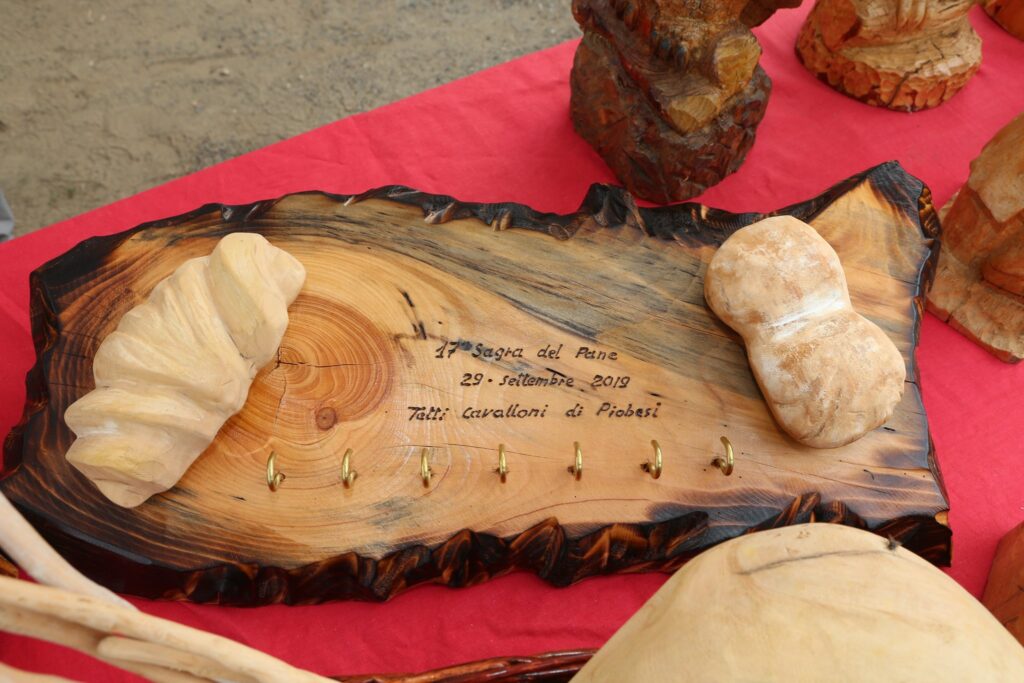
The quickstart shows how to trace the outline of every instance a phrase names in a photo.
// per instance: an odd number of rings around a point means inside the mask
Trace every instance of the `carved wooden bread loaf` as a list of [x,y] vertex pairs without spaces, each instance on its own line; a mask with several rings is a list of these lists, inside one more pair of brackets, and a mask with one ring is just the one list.
[[572,681],[576,683],[721,682],[930,682],[984,681],[990,683],[1024,682],[1024,651],[1010,633],[972,596],[947,575],[918,556],[870,532],[834,524],[816,523],[774,529],[741,536],[702,553],[677,572],[597,653]]
[[154,288],[148,299],[125,314],[114,331],[100,344],[92,364],[96,388],[68,407],[64,421],[78,437],[66,454],[67,460],[86,475],[113,503],[134,508],[152,495],[174,486],[194,460],[207,448],[225,421],[243,407],[255,373],[274,356],[288,323],[287,308],[296,297],[305,279],[305,268],[294,258],[256,234],[236,233],[223,237],[210,256],[189,260]]
[[776,420],[787,433],[805,445],[821,448],[837,447],[849,443],[888,420],[902,396],[906,374],[903,358],[889,337],[876,325],[853,310],[841,264],[833,248],[810,226],[788,215],[768,218],[738,231],[725,241],[712,259],[705,278],[705,297],[711,309],[743,338],[753,373]]

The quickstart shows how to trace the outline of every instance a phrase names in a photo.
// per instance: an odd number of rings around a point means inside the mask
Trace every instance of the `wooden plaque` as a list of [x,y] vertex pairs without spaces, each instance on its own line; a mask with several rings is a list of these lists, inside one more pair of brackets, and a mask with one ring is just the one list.
[[[82,243],[32,275],[32,322],[38,362],[28,376],[25,417],[5,440],[2,490],[58,549],[90,576],[117,591],[153,597],[233,604],[304,603],[347,598],[382,600],[423,581],[464,587],[516,569],[532,571],[558,586],[598,573],[673,569],[704,548],[748,531],[816,519],[860,526],[894,538],[937,564],[949,561],[948,505],[935,462],[917,381],[914,353],[923,301],[938,250],[938,225],[926,186],[890,162],[840,183],[815,199],[779,210],[810,222],[836,249],[845,267],[854,306],[888,333],[906,358],[909,384],[890,422],[846,447],[823,451],[802,446],[779,431],[758,390],[739,339],[704,306],[702,274],[715,249],[729,234],[765,214],[732,214],[694,204],[645,209],[617,187],[593,186],[576,214],[543,214],[516,204],[470,204],[401,187],[380,188],[352,198],[307,192],[247,206],[207,206],[186,215]],[[68,405],[93,387],[90,359],[121,316],[186,259],[210,253],[217,239],[233,231],[257,231],[301,260],[309,271],[276,360],[257,375],[244,410],[230,420],[176,487],[131,510],[112,505],[62,457],[73,438],[61,418]],[[722,435],[736,447],[735,472],[727,477],[711,461],[722,453]],[[272,450],[285,480],[275,493],[266,485],[266,462]],[[350,489],[341,484],[342,454],[349,448],[358,477]],[[663,449],[664,472],[657,480],[641,466],[654,458],[653,440]],[[509,471],[503,482],[497,473],[499,445],[504,445]],[[425,487],[420,473],[423,452],[433,476]],[[583,475],[569,473],[579,443]]]

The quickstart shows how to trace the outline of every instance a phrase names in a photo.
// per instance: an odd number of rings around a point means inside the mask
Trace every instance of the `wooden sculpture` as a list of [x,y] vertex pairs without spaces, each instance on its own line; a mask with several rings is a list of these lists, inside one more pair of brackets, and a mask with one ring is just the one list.
[[981,42],[967,18],[967,12],[976,0],[818,0],[799,33],[796,47],[799,58],[810,71],[837,90],[872,105],[898,110],[913,111],[937,106],[957,93],[977,71],[981,61]]
[[579,683],[674,681],[679,683],[717,681],[909,681],[956,682],[975,680],[1010,683],[1024,680],[1024,650],[977,601],[947,575],[892,542],[864,532],[831,524],[808,524],[738,537],[705,553],[678,571],[600,650],[572,681]]
[[851,442],[886,422],[901,399],[907,372],[901,354],[882,329],[856,312],[851,305],[842,265],[832,247],[810,226],[791,216],[770,217],[740,230],[725,241],[712,260],[705,278],[705,296],[712,310],[743,337],[752,370],[773,414],[784,430],[800,442],[818,448],[833,448]]
[[982,0],[982,4],[986,12],[1001,26],[1012,35],[1024,41],[1024,0]]
[[985,605],[1022,645],[1024,645],[1024,522],[1006,534],[999,542],[985,588],[982,600]]
[[[597,185],[573,215],[542,214],[517,204],[469,204],[396,186],[346,198],[307,192],[243,207],[206,207],[187,215],[86,242],[33,274],[33,322],[39,362],[28,378],[25,419],[6,440],[1,488],[59,549],[117,592],[222,603],[311,602],[343,598],[382,600],[423,581],[465,586],[518,568],[562,586],[594,574],[628,570],[671,570],[700,550],[753,529],[824,518],[894,536],[935,563],[948,562],[946,509],[919,392],[914,355],[921,303],[936,249],[937,223],[926,188],[893,163],[850,178],[815,199],[779,210],[807,222],[834,246],[846,270],[852,304],[894,340],[908,373],[902,399],[888,423],[845,447],[824,451],[799,444],[779,429],[751,373],[742,341],[705,306],[703,275],[716,248],[733,232],[766,216],[728,213],[693,204],[644,210],[620,189]],[[159,281],[233,231],[261,234],[305,265],[307,281],[292,306],[279,354],[255,377],[247,401],[175,487],[130,510],[113,505],[63,459],[73,437],[60,418],[67,406],[92,389],[92,358],[121,315],[144,299]],[[721,437],[731,440],[733,465]]]
[[208,447],[225,422],[243,407],[253,378],[275,355],[288,322],[287,308],[298,294],[306,275],[299,261],[256,234],[234,233],[220,240],[210,255],[192,258],[155,286],[150,297],[121,317],[117,327],[97,348],[92,367],[96,388],[68,407],[64,420],[77,437],[66,453],[67,460],[86,475],[111,501],[126,507],[136,507],[152,495],[173,487],[195,459]]
[[573,13],[584,32],[571,73],[571,115],[577,132],[592,145],[631,192],[650,201],[664,203],[691,198],[738,169],[754,140],[755,130],[763,116],[772,82],[758,64],[761,49],[749,28],[767,19],[777,8],[797,6],[801,0],[736,0],[702,3],[689,0],[573,0]]
[[1004,361],[1017,362],[1024,358],[1024,115],[1020,115],[996,134],[972,163],[968,181],[943,210],[943,243],[935,284],[928,297],[929,307],[933,312]]

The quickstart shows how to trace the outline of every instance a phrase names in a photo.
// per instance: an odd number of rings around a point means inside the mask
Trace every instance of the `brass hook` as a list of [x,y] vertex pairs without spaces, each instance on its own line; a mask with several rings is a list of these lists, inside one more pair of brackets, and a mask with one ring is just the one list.
[[579,442],[574,442],[574,449],[575,453],[574,464],[566,469],[569,473],[573,474],[576,480],[580,480],[583,472],[583,461],[581,447]]
[[663,464],[662,451],[658,441],[652,439],[651,444],[655,452],[655,457],[653,463],[649,461],[642,464],[641,468],[645,471],[651,474],[654,479],[658,479],[661,475],[663,470]]
[[505,448],[504,444],[499,444],[498,449],[498,468],[494,471],[499,474],[502,484],[506,481],[508,470]]
[[720,456],[712,460],[711,464],[721,469],[724,475],[728,476],[732,474],[734,466],[734,457],[733,446],[727,437],[722,436],[721,441],[725,448],[726,454],[724,458]]
[[276,452],[271,451],[267,461],[266,470],[266,482],[271,492],[276,492],[280,485],[286,478],[283,473],[276,471]]
[[420,472],[422,481],[424,487],[429,487],[430,480],[433,474],[428,461],[429,449],[424,447],[421,452],[420,463]]
[[353,454],[353,449],[349,448],[345,452],[342,459],[341,474],[342,481],[345,488],[351,488],[358,474],[351,466],[351,457]]

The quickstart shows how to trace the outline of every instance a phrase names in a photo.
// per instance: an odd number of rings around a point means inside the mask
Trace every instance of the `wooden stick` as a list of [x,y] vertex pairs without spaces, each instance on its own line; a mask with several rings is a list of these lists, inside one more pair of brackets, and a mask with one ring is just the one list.
[[[83,627],[104,633],[111,633],[152,643],[221,663],[224,668],[233,672],[233,679],[272,683],[328,683],[329,679],[295,668],[280,660],[225,638],[145,614],[133,609],[118,606],[92,596],[69,595],[66,591],[0,576],[0,606],[19,611],[25,610],[52,618],[59,617]],[[95,645],[98,654],[98,640]]]
[[114,635],[102,639],[98,646],[99,654],[104,658],[155,666],[179,672],[185,672],[203,679],[210,679],[240,683],[256,683],[256,679],[225,667],[219,663],[202,656],[153,643]]
[[210,679],[200,678],[187,673],[162,668],[158,666],[143,664],[126,660],[101,657],[99,659],[110,665],[135,674],[155,683],[211,683]]
[[41,640],[70,648],[96,657],[98,644],[105,635],[94,629],[66,621],[58,617],[36,612],[31,609],[0,604],[0,630]]
[[132,605],[105,588],[91,581],[76,570],[51,547],[45,541],[6,498],[0,492],[0,547],[26,572],[41,583],[65,589],[72,592],[91,596],[128,609],[135,609]]
[[52,675],[32,673],[24,671],[7,666],[0,662],[0,683],[75,683],[69,679]]

